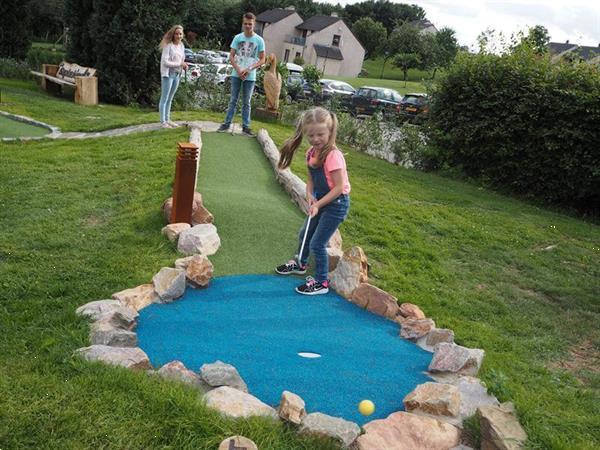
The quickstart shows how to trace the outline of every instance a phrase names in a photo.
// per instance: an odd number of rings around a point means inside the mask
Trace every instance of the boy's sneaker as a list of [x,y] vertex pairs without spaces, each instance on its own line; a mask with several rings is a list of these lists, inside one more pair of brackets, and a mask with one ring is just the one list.
[[316,281],[313,277],[307,277],[306,282],[295,289],[298,293],[305,295],[317,295],[326,294],[330,291],[328,287],[329,283],[327,281],[321,282]]
[[242,130],[242,134],[249,137],[256,137],[256,134],[253,133],[251,129],[252,128],[247,127],[243,127]]
[[275,271],[279,274],[285,275],[292,274],[306,274],[306,266],[300,266],[296,260],[293,259],[282,265],[276,267]]
[[221,124],[217,130],[217,132],[228,132],[230,128],[230,125],[225,124]]

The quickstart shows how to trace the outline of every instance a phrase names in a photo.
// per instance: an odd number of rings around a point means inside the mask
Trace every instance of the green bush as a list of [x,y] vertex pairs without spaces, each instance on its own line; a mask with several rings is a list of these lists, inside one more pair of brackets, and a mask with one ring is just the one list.
[[303,57],[302,56],[298,56],[294,58],[293,63],[298,65],[303,66],[305,63],[305,61]]
[[4,58],[25,59],[27,52],[31,45],[31,40],[29,32],[29,16],[27,7],[22,2],[8,0],[0,2],[0,57]]
[[42,67],[42,64],[53,64],[57,65],[65,60],[65,52],[53,51],[47,48],[32,47],[28,52],[27,57],[27,63],[30,68],[37,71],[41,71]]
[[586,209],[600,205],[600,73],[597,68],[587,64],[552,63],[548,57],[541,57],[525,49],[511,54],[502,55],[461,53],[433,92],[430,117],[432,143],[442,150],[443,161],[462,170],[466,175],[489,180],[497,186],[510,189],[514,193],[548,202]]
[[27,79],[31,79],[30,69],[26,62],[18,60],[11,58],[0,58],[0,78]]
[[401,165],[409,166],[426,171],[438,169],[438,156],[434,148],[428,144],[428,140],[421,127],[405,122],[399,127],[400,138],[394,141],[391,146],[391,150],[395,154],[397,163]]

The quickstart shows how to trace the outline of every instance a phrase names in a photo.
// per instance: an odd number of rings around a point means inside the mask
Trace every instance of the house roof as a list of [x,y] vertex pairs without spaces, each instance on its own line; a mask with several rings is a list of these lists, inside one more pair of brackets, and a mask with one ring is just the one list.
[[575,53],[584,60],[590,60],[600,55],[600,46],[596,47],[586,46],[580,46],[576,44],[551,42],[548,44],[550,55],[557,55],[569,51]]
[[297,11],[286,9],[276,8],[274,9],[268,10],[261,13],[256,17],[256,21],[259,22],[271,23],[275,23],[295,13]]
[[342,60],[344,59],[341,51],[338,47],[321,45],[319,44],[314,44],[314,46],[317,56],[337,60]]
[[316,31],[320,31],[337,22],[341,20],[339,17],[331,16],[319,15],[311,17],[296,27],[297,28],[303,30]]
[[426,19],[421,19],[423,20],[417,20],[409,22],[409,24],[414,26],[420,30],[426,29],[430,27],[435,27],[430,21]]

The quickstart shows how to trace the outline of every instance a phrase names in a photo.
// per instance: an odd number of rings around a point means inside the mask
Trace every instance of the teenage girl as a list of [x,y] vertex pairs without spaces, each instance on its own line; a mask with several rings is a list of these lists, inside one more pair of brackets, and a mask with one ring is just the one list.
[[[310,251],[314,256],[316,265],[314,278],[307,277],[306,282],[295,289],[298,293],[308,295],[325,294],[329,292],[327,243],[347,215],[349,207],[349,198],[350,186],[344,156],[336,146],[337,118],[334,114],[323,108],[317,107],[305,112],[298,122],[294,136],[286,141],[281,150],[279,166],[282,170],[289,166],[296,150],[301,144],[304,136],[311,145],[306,154],[308,173],[306,188],[306,196],[309,207],[310,222],[304,248],[301,255],[276,268],[276,272],[283,275],[292,274],[305,274]],[[299,251],[308,221],[308,217],[299,234]]]
[[184,46],[182,42],[183,36],[183,27],[180,25],[175,25],[165,33],[158,47],[162,50],[160,72],[161,70],[161,95],[159,103],[160,122],[164,128],[176,128],[178,125],[170,120],[170,116],[171,104],[178,87],[182,70],[187,70],[188,64],[184,61],[185,57]]

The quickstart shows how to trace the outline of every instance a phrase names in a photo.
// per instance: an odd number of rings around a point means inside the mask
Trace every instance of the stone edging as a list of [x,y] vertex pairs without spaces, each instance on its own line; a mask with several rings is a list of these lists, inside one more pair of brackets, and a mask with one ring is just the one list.
[[[382,450],[380,434],[395,435],[403,441],[418,428],[426,440],[412,443],[414,449],[449,448],[459,445],[462,420],[477,411],[483,423],[491,423],[494,415],[503,414],[502,421],[515,416],[509,405],[498,406],[498,400],[489,395],[480,380],[469,375],[476,375],[483,357],[483,350],[469,349],[453,344],[453,331],[437,329],[432,319],[427,319],[418,306],[406,303],[399,306],[396,298],[368,283],[366,255],[358,246],[342,253],[340,233],[330,241],[331,258],[337,266],[331,273],[332,286],[346,299],[374,313],[395,321],[401,325],[400,335],[435,353],[429,369],[438,373],[430,375],[438,382],[419,385],[404,400],[406,412],[399,411],[381,420],[375,420],[364,425],[362,436],[360,427],[353,422],[319,413],[306,414],[303,400],[292,392],[284,391],[278,410],[273,409],[248,393],[235,367],[219,362],[203,365],[198,374],[188,369],[179,361],[173,361],[154,371],[146,354],[137,345],[137,336],[133,331],[137,324],[138,311],[152,303],[170,302],[184,295],[186,280],[194,285],[207,285],[212,273],[212,265],[206,255],[215,253],[214,242],[196,242],[193,253],[201,253],[176,260],[174,269],[163,267],[153,278],[152,283],[115,293],[111,299],[91,302],[78,308],[76,313],[92,320],[90,338],[92,345],[74,351],[82,358],[140,370],[193,385],[201,391],[206,404],[231,417],[268,416],[298,425],[298,432],[324,434],[340,440],[345,447],[361,450]],[[274,169],[277,179],[303,211],[307,211],[304,182],[288,169],[282,171],[277,168],[279,153],[265,129],[259,131],[257,138]],[[190,142],[202,147],[200,128],[212,131],[216,123],[191,123]],[[191,230],[189,224],[171,224],[162,230],[173,241]],[[212,233],[218,237],[215,226],[209,223],[194,226],[208,231],[209,238],[202,236],[200,240],[214,240]],[[213,250],[203,254],[199,249],[206,244]],[[518,442],[527,440],[520,435]]]
[[45,128],[51,131],[48,135],[33,137],[25,137],[3,138],[0,139],[3,142],[7,142],[27,140],[36,140],[50,138],[56,138],[61,135],[61,131],[58,127],[51,125],[32,119],[28,117],[6,112],[4,111],[0,111],[0,115],[7,117],[14,120],[36,126]]

